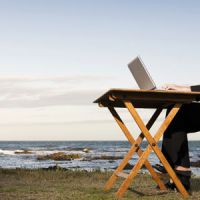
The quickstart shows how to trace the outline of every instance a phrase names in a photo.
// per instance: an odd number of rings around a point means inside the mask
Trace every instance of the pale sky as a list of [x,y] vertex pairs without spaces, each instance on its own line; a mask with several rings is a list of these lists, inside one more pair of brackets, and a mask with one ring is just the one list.
[[[200,70],[200,22],[200,2],[196,0],[191,1],[181,0],[165,1],[103,0],[99,1],[89,0],[28,0],[13,0],[6,1],[0,0],[0,110],[0,140],[120,140],[125,139],[120,129],[118,128],[108,110],[92,103],[99,96],[111,88],[138,88],[126,64],[137,56],[141,56],[155,82],[159,86],[165,83],[173,83],[190,85],[195,84],[200,84],[199,78]],[[132,120],[122,108],[121,112],[128,125],[134,132],[139,130],[131,125]],[[142,116],[147,119],[152,111],[140,110]],[[200,139],[200,132],[190,135],[190,139]]]

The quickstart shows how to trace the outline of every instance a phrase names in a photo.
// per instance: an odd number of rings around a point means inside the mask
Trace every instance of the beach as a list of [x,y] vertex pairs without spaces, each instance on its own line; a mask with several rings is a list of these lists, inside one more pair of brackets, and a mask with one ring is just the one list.
[[[104,192],[104,185],[114,170],[118,165],[129,148],[129,143],[125,141],[33,141],[8,141],[4,142],[0,142],[0,199],[5,200],[10,200],[17,199],[21,200],[34,199],[62,200],[66,199],[73,200],[81,199],[85,200],[116,199],[115,194],[120,184],[123,180],[120,177],[113,188],[108,192]],[[156,190],[156,184],[152,179],[146,169],[142,168],[134,180],[122,199],[177,199],[182,199],[181,195],[176,192]],[[190,151],[190,157],[195,167],[192,167],[192,197],[188,199],[200,199],[199,156],[199,141],[189,141]],[[138,159],[135,154],[126,167],[126,172],[129,172]],[[149,156],[149,161],[154,164],[159,162],[153,153]],[[143,142],[142,149],[146,147],[147,143]]]

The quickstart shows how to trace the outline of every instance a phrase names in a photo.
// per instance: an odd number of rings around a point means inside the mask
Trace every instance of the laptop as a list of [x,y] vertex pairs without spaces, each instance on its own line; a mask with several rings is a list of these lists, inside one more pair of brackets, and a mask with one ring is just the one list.
[[138,85],[140,89],[149,90],[155,90],[157,89],[155,84],[152,78],[146,68],[140,57],[138,56],[132,61],[128,64],[128,66]]

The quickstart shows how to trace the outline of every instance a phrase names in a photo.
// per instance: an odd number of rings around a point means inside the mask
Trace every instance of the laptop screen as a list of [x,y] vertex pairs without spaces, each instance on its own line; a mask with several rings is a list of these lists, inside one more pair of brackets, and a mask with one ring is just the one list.
[[128,66],[138,85],[140,89],[151,90],[157,89],[156,88],[156,86],[154,82],[146,68],[140,57],[136,57],[135,59],[128,64]]

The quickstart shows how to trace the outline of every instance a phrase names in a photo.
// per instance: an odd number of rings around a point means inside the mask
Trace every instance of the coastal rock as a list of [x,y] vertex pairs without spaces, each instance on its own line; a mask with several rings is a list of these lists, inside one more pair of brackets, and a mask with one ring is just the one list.
[[[132,170],[133,168],[135,166],[129,163],[128,162],[124,168],[124,170]],[[141,169],[146,169],[146,167],[144,166],[142,166]],[[115,169],[117,169],[117,167],[112,168]]]
[[[124,168],[124,170],[130,170],[135,166],[133,165],[132,165],[129,163],[128,162]],[[117,169],[117,167],[113,167],[115,168],[111,168],[113,169]]]
[[200,160],[196,161],[194,161],[190,163],[191,167],[200,167]]
[[19,150],[15,151],[15,154],[32,154],[32,151],[26,150]]
[[88,153],[92,150],[88,148],[85,148],[84,147],[83,152]]
[[55,171],[56,170],[62,170],[66,171],[69,169],[61,167],[57,165],[53,165],[55,166],[50,166],[47,168],[41,168],[44,170],[51,170]]
[[63,161],[68,161],[81,158],[81,155],[79,154],[67,154],[63,152],[57,152],[59,153],[55,153],[47,155],[41,155],[36,158],[39,160],[48,160]]
[[123,159],[123,157],[121,156],[113,156],[101,155],[103,156],[94,157],[84,158],[83,161],[87,161],[98,160],[110,160],[108,161]]
[[128,162],[124,168],[124,170],[130,170],[135,166],[133,165],[132,165],[129,163]]

